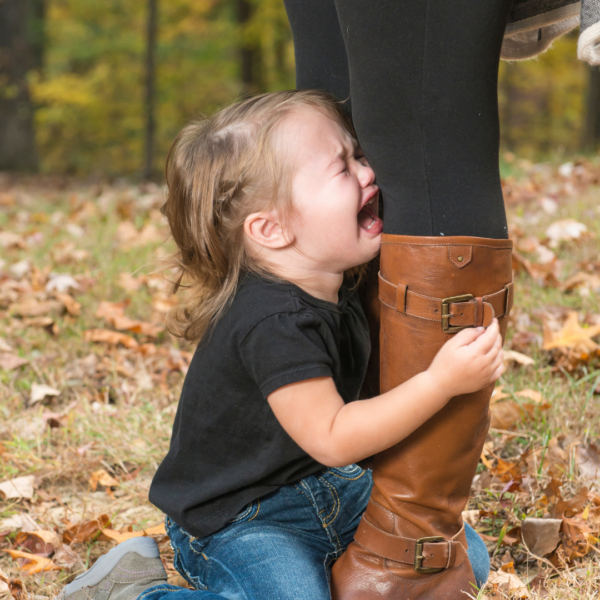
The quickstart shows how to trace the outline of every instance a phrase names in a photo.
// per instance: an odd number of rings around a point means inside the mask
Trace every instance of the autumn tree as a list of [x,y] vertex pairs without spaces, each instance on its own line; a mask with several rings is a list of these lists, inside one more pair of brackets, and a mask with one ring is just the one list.
[[588,82],[586,98],[586,108],[585,117],[582,135],[582,145],[585,150],[595,150],[600,144],[600,67],[588,67]]
[[37,170],[38,160],[34,135],[33,110],[28,82],[28,76],[33,70],[41,68],[43,51],[44,0],[2,0],[0,4],[0,169],[11,170]]

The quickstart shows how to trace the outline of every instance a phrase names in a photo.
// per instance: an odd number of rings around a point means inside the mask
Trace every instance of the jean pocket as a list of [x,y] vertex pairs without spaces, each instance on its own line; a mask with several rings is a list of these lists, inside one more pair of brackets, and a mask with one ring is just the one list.
[[341,467],[330,467],[324,474],[330,474],[341,479],[351,480],[355,480],[363,476],[365,472],[358,464],[352,464],[347,466]]
[[260,510],[260,500],[257,499],[251,502],[247,505],[234,517],[227,524],[235,524],[249,521],[255,518],[258,514]]

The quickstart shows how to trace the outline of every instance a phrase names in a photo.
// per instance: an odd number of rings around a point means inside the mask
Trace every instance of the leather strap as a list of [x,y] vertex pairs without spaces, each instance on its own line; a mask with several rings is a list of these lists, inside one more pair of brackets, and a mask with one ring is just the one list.
[[[480,297],[476,297],[466,302],[452,302],[448,304],[450,317],[449,326],[473,327],[490,325],[494,317],[500,317],[508,314],[513,305],[514,289],[512,280],[499,291]],[[379,272],[379,298],[382,303],[398,312],[431,321],[442,322],[442,299],[425,296],[409,290],[407,285],[400,282],[396,285],[389,282]],[[466,289],[464,293],[469,293]]]
[[[389,534],[378,528],[363,517],[353,539],[368,550],[381,557],[401,563],[411,565],[415,564],[416,539],[406,538]],[[458,566],[468,558],[467,550],[461,543],[454,539],[441,542],[429,542],[423,543],[423,567],[443,569]],[[458,539],[464,528],[464,524],[460,531],[454,537]]]

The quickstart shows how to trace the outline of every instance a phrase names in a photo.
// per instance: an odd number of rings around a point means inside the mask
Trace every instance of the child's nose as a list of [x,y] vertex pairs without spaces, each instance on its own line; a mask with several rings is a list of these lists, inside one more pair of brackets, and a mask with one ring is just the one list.
[[359,181],[362,187],[366,187],[374,183],[375,179],[375,173],[369,165],[361,164],[358,176]]

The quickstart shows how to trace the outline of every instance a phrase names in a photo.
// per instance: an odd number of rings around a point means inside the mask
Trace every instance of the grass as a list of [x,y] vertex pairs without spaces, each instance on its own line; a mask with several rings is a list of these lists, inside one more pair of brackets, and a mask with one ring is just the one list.
[[[26,513],[40,529],[63,533],[68,526],[109,514],[113,530],[141,529],[159,524],[163,517],[147,500],[148,483],[166,451],[190,349],[163,331],[156,339],[130,334],[153,353],[85,341],[83,331],[111,326],[94,315],[100,302],[130,300],[125,312],[131,319],[160,323],[165,314],[155,307],[162,294],[159,279],[153,275],[160,258],[170,251],[167,233],[157,211],[162,202],[161,189],[103,185],[33,178],[4,181],[0,190],[0,229],[21,235],[25,247],[0,248],[0,338],[29,363],[14,370],[0,370],[0,482],[27,475],[36,476],[34,498],[0,501],[0,549],[14,549],[17,529],[2,526],[3,520]],[[520,541],[508,546],[506,540],[525,517],[545,515],[544,490],[553,477],[561,482],[563,497],[568,501],[585,485],[595,494],[597,482],[583,479],[575,448],[600,440],[599,394],[594,393],[600,377],[600,362],[594,353],[578,363],[560,362],[560,353],[543,350],[538,342],[543,337],[543,315],[559,307],[575,310],[590,323],[600,313],[598,292],[564,292],[559,284],[578,271],[600,272],[600,164],[586,160],[566,177],[559,174],[557,164],[534,165],[519,160],[503,165],[511,238],[527,250],[526,237],[544,241],[547,226],[560,219],[572,218],[587,225],[587,237],[561,243],[554,249],[558,262],[554,266],[559,286],[536,280],[522,270],[515,273],[516,295],[506,347],[521,351],[535,359],[535,366],[510,366],[499,383],[514,401],[524,403],[516,393],[527,388],[539,391],[551,407],[533,412],[533,417],[513,424],[514,432],[491,430],[486,447],[489,466],[480,463],[468,509],[477,512],[475,528],[486,536],[494,570],[514,568],[533,598],[597,598],[600,593],[597,547],[568,562],[560,552],[541,560],[532,556]],[[28,575],[6,553],[0,553],[0,569],[10,579],[21,579],[27,594],[40,600],[52,597],[76,574],[112,546],[111,542],[88,540],[70,545],[82,561],[63,570]],[[14,316],[12,306],[27,299],[44,300],[53,296],[43,290],[52,273],[69,274],[77,279],[80,289],[70,292],[81,305],[81,316],[57,315],[44,327],[32,319]],[[124,221],[131,221],[139,231],[149,223],[158,229],[158,238],[143,245],[129,247],[117,236]],[[60,390],[60,395],[29,406],[32,385],[45,384]],[[115,487],[91,489],[90,477],[102,468],[119,482]],[[509,464],[523,464],[519,480],[512,483],[498,474],[499,460]],[[127,291],[119,283],[122,272],[143,278],[138,291]],[[59,250],[69,243],[88,255],[59,261]],[[592,543],[597,530],[595,505],[591,501],[587,519]],[[31,269],[19,280],[10,269],[22,260],[29,260]],[[485,591],[492,598],[517,597],[501,585]],[[555,213],[546,213],[539,199],[550,196],[557,204]],[[166,563],[172,558],[164,536],[157,536]],[[527,332],[531,344],[512,343]],[[536,253],[520,252],[535,263]]]

